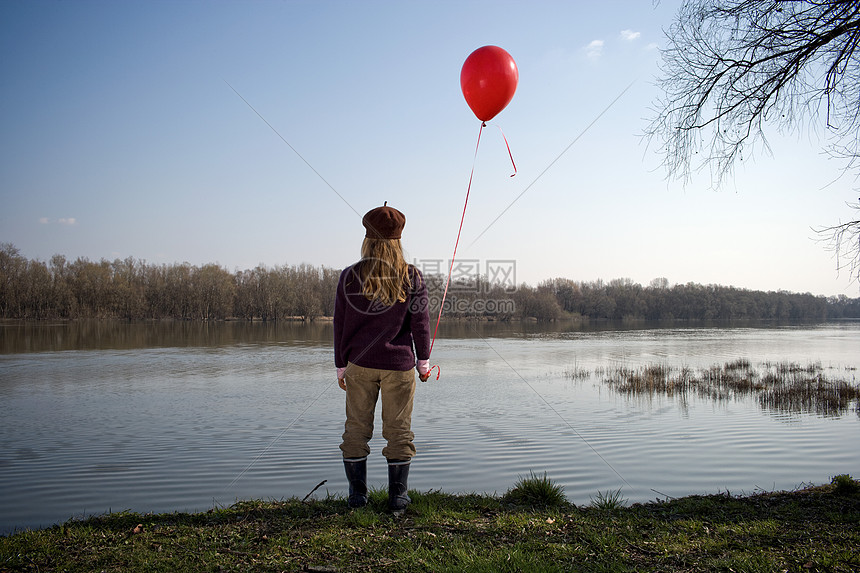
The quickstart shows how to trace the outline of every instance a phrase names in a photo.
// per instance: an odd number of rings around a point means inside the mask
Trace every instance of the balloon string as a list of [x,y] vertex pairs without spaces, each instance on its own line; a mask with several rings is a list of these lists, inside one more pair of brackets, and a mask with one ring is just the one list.
[[[430,348],[430,354],[432,354],[433,347],[436,339],[443,309],[449,286],[458,244],[460,239],[474,173],[477,155],[483,128],[487,125],[483,121],[480,127],[476,145],[474,158],[466,193],[463,210],[456,240],[443,293],[433,337]],[[438,369],[436,380],[438,380],[442,370],[435,364],[431,370],[435,368]]]
[[432,373],[433,369],[437,369],[436,381],[437,379],[438,381],[441,374],[441,368],[437,365],[433,365],[428,372],[428,375]]
[[509,176],[513,177],[517,174],[517,170],[512,154],[508,141],[503,131],[500,126],[494,124],[499,130],[501,134],[506,145],[507,150],[513,166],[514,173]]

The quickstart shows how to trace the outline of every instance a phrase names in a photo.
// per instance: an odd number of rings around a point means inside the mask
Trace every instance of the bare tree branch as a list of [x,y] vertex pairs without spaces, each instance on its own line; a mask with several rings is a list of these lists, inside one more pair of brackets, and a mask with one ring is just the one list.
[[[856,280],[860,277],[860,219],[832,226],[813,229],[819,236],[819,240],[826,243],[828,250],[832,251],[836,260],[837,271],[847,270],[849,276]],[[860,203],[856,204],[847,204],[850,208],[860,211]]]
[[[732,175],[735,165],[757,149],[770,153],[764,126],[772,126],[781,134],[808,126],[823,133],[826,151],[841,162],[844,171],[860,172],[860,53],[860,2],[840,0],[686,0],[667,33],[669,44],[663,52],[662,71],[657,84],[663,95],[653,103],[653,116],[644,134],[650,144],[656,144],[669,177],[688,182],[692,174],[708,167],[713,187],[720,187],[725,178]],[[856,221],[817,230],[832,242],[841,262],[837,269],[849,269],[854,279],[860,280],[860,252],[856,241],[860,236],[860,224]],[[846,257],[853,257],[853,262],[845,262]]]

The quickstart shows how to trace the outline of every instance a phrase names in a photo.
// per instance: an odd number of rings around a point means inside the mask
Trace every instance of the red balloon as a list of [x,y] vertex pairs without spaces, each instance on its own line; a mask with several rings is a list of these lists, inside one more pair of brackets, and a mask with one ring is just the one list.
[[462,68],[460,78],[461,88],[467,103],[479,120],[484,121],[489,121],[505,108],[514,96],[518,82],[518,70],[515,62],[508,52],[498,46],[484,46],[471,53],[465,61]]

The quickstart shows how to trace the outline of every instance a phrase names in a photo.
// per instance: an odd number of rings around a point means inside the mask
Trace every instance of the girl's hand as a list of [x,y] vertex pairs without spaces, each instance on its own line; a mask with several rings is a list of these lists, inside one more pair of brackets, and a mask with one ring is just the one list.
[[424,360],[417,360],[416,367],[419,377],[419,379],[423,382],[429,378],[431,369],[429,362],[429,358]]

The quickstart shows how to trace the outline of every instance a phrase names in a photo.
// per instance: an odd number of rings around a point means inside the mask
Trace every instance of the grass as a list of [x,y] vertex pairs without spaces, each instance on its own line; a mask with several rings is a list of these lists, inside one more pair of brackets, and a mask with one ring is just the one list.
[[[283,571],[328,572],[369,571],[510,572],[756,571],[848,572],[860,570],[860,484],[848,475],[836,476],[830,484],[788,492],[773,492],[744,497],[719,494],[624,506],[618,491],[597,495],[604,501],[580,508],[566,502],[549,504],[545,496],[553,489],[551,479],[533,475],[522,479],[505,496],[451,495],[437,491],[409,493],[414,501],[403,517],[397,519],[385,511],[384,491],[372,490],[368,507],[350,511],[341,497],[327,497],[320,500],[248,501],[198,514],[112,514],[0,538],[0,571]],[[544,501],[538,505],[517,503],[509,494],[518,490],[535,490]]]
[[545,472],[541,477],[532,472],[528,477],[520,477],[514,486],[503,497],[503,501],[514,504],[535,507],[561,507],[567,503],[563,487],[551,481]]
[[[791,362],[771,363],[767,362],[754,366],[748,359],[739,359],[724,364],[696,370],[685,367],[677,368],[662,364],[654,364],[631,368],[622,366],[612,369],[598,368],[594,374],[615,391],[629,395],[650,395],[661,394],[682,399],[694,396],[720,401],[738,397],[755,396],[763,409],[791,413],[812,413],[827,416],[840,416],[853,408],[860,415],[860,383],[842,378],[829,376],[819,362],[802,365]],[[580,380],[590,376],[588,371],[578,367],[564,372],[567,378]]]
[[606,511],[613,511],[622,509],[626,503],[626,499],[622,498],[621,489],[604,492],[599,491],[594,498],[592,498],[591,506],[598,509]]

